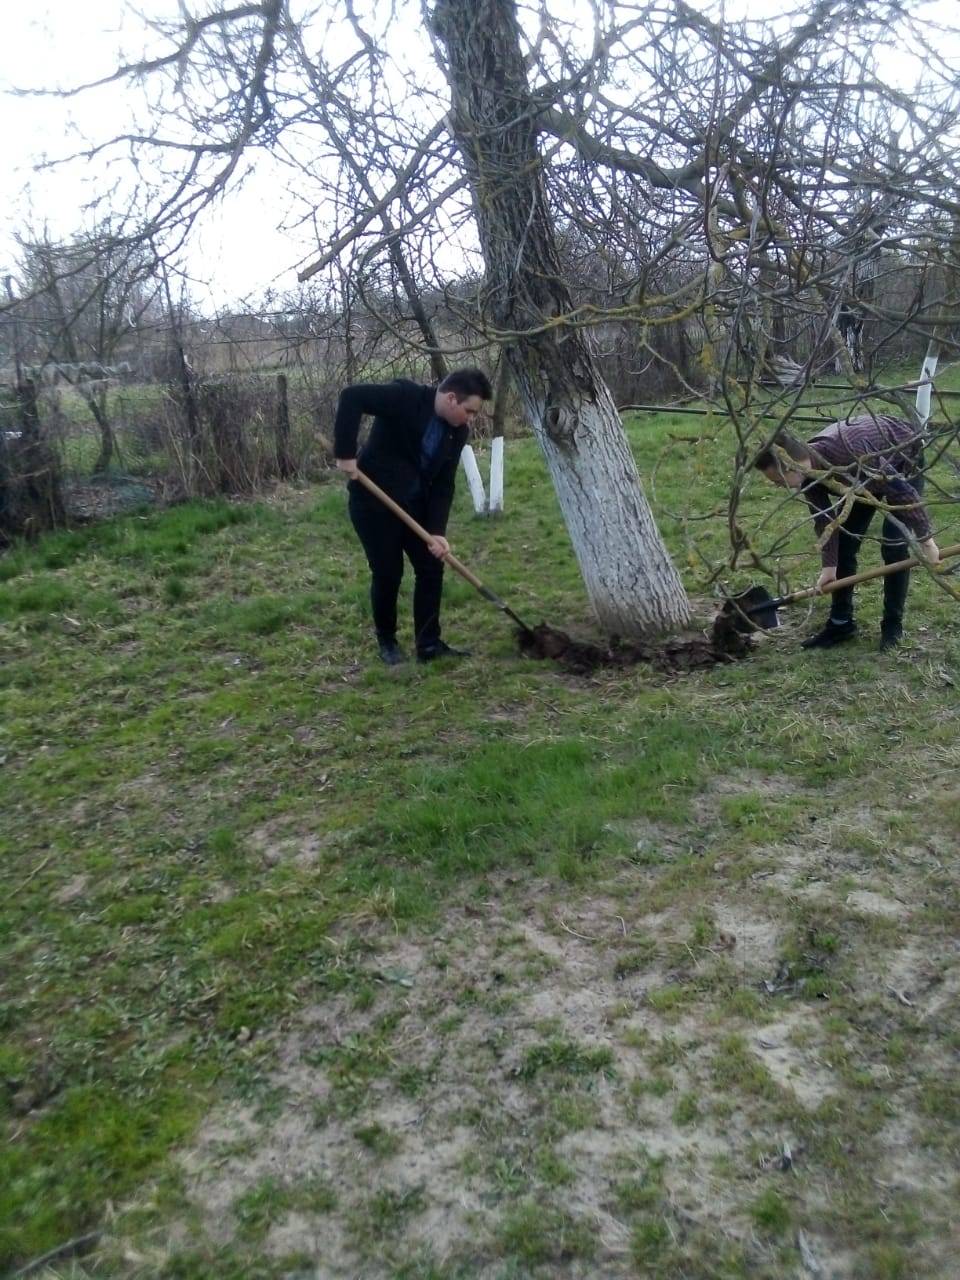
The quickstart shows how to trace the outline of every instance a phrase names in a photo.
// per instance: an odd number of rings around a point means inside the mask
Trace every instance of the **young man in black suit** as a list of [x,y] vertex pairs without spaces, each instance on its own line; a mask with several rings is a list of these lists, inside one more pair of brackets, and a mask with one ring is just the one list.
[[[348,485],[350,517],[366,554],[371,573],[371,599],[380,657],[390,666],[405,659],[397,641],[397,602],[406,553],[414,569],[414,634],[418,660],[423,662],[444,656],[467,656],[466,651],[453,649],[442,640],[439,616],[444,558],[451,550],[444,535],[453,498],[457,465],[472,422],[492,395],[490,382],[481,369],[463,368],[450,373],[434,388],[402,379],[386,384],[358,384],[345,388],[340,395],[334,429],[334,446],[338,469],[355,478],[358,467],[434,536],[428,545],[354,479]],[[367,443],[357,457],[358,427],[364,414],[375,417]]]

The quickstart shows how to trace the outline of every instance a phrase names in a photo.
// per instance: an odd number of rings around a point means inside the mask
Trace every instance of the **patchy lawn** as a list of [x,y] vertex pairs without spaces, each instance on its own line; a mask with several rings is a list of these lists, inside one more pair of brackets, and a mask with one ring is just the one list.
[[[579,679],[519,656],[500,616],[457,579],[447,584],[447,633],[477,655],[460,665],[384,670],[371,659],[363,559],[335,483],[254,505],[197,504],[56,536],[0,559],[2,861],[0,1265],[13,1269],[73,1241],[42,1275],[141,1277],[778,1277],[885,1280],[956,1275],[960,1019],[958,605],[926,579],[914,582],[904,649],[877,654],[878,588],[860,588],[861,640],[829,654],[799,651],[812,612],[798,606],[748,660],[670,681],[644,667]],[[547,479],[531,442],[510,442],[504,519],[473,521],[462,492],[452,526],[456,551],[522,614],[589,635],[587,609]],[[691,424],[664,416],[632,430],[643,474],[654,473],[663,529],[696,595],[704,562],[723,554],[723,445],[673,443]],[[780,563],[797,587],[816,575],[808,532],[755,482],[742,516],[785,537]],[[941,506],[942,543],[960,541],[957,518]]]

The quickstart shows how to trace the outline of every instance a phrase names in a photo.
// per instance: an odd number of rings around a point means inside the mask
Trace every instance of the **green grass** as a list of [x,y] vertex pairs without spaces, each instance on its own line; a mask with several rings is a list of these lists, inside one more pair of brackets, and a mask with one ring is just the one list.
[[[799,619],[747,662],[667,682],[645,668],[583,680],[518,656],[500,616],[456,578],[445,589],[446,630],[479,655],[463,665],[386,671],[372,661],[365,568],[334,483],[270,503],[197,503],[51,536],[0,557],[0,877],[4,980],[0,1010],[0,1267],[14,1267],[121,1214],[136,1241],[165,1241],[182,1215],[183,1195],[160,1196],[210,1115],[232,1104],[270,1125],[289,1103],[282,1048],[315,1015],[328,1031],[305,1044],[300,1069],[325,1087],[302,1100],[302,1129],[341,1143],[365,1179],[335,1188],[315,1171],[257,1179],[236,1189],[227,1243],[187,1241],[162,1264],[170,1276],[285,1274],[268,1241],[298,1216],[337,1223],[346,1249],[361,1257],[378,1232],[391,1241],[386,1275],[560,1274],[559,1268],[634,1266],[641,1275],[782,1275],[797,1264],[791,1228],[823,1201],[822,1230],[835,1240],[861,1240],[861,1272],[894,1275],[906,1256],[937,1276],[938,1200],[924,1225],[875,1213],[874,1168],[893,1098],[914,1117],[917,1148],[948,1160],[956,1145],[937,1120],[959,1110],[941,1039],[957,1028],[885,993],[884,963],[919,937],[931,954],[947,956],[960,919],[959,881],[941,842],[956,837],[956,717],[949,677],[960,657],[957,605],[925,579],[911,587],[908,651],[880,658],[872,648],[879,593],[861,590],[865,636],[841,656],[799,654]],[[635,1123],[671,1124],[682,1147],[742,1113],[765,1135],[791,1123],[809,1153],[789,1197],[771,1197],[747,1160],[716,1191],[730,1225],[713,1273],[696,1267],[709,1230],[676,1213],[691,1167],[681,1157],[630,1175],[608,1168],[596,1204],[628,1220],[614,1264],[576,1202],[577,1189],[597,1175],[576,1142]],[[523,614],[588,633],[589,612],[543,465],[531,441],[509,443],[506,516],[474,521],[461,491],[451,527],[457,553]],[[630,424],[635,452],[659,506],[662,530],[694,594],[728,553],[721,509],[730,441],[684,445],[691,421],[666,414]],[[440,1260],[415,1244],[416,1223],[433,1205],[430,1189],[394,1176],[446,1102],[449,1071],[470,1083],[463,1122],[477,1141],[475,1244]],[[769,1022],[828,1012],[812,1033],[847,1109],[805,1112],[771,1073],[752,1040]],[[809,534],[757,480],[748,486],[740,515],[759,542],[782,543],[779,563],[797,586],[816,574]],[[603,990],[593,1020],[570,1025],[532,1000],[560,990],[571,954]],[[915,914],[879,922],[845,905],[846,891],[866,883]],[[434,939],[447,958],[417,970],[378,954],[411,939]],[[490,962],[473,966],[458,942],[494,900]],[[774,921],[779,941],[761,976],[741,910]],[[632,830],[645,822],[679,834],[667,857],[646,859]],[[760,986],[783,963],[790,979],[777,996]],[[119,1246],[102,1274],[134,1275]],[[738,587],[759,574],[746,564],[722,575]],[[521,932],[533,920],[546,941],[536,945]]]
[[270,1227],[292,1211],[299,1209],[321,1214],[327,1213],[336,1207],[337,1197],[332,1188],[321,1179],[310,1178],[294,1187],[288,1186],[273,1177],[267,1177],[239,1197],[233,1205],[233,1211],[238,1223],[239,1234],[247,1241],[258,1241],[264,1238]]
[[612,1055],[607,1048],[592,1049],[583,1047],[562,1038],[554,1038],[549,1041],[532,1046],[525,1052],[518,1074],[523,1080],[531,1080],[543,1073],[577,1076],[606,1071],[612,1064]]
[[595,1250],[595,1237],[588,1224],[541,1203],[527,1201],[506,1213],[499,1232],[500,1251],[527,1268],[564,1264],[574,1258],[585,1259],[592,1257]]
[[789,1208],[783,1197],[776,1189],[767,1187],[757,1198],[751,1208],[751,1214],[758,1231],[776,1235],[783,1235],[790,1226],[791,1218]]

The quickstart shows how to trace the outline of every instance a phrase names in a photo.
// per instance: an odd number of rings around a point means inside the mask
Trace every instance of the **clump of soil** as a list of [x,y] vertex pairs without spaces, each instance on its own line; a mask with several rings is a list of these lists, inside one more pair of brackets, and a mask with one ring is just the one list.
[[543,623],[529,630],[517,630],[517,641],[521,652],[527,656],[552,660],[573,674],[589,674],[602,667],[622,668],[645,662],[662,673],[673,675],[705,668],[746,657],[752,649],[751,637],[737,629],[736,617],[719,614],[709,634],[688,633],[662,638],[656,641],[612,641],[606,646],[576,640],[563,631]]

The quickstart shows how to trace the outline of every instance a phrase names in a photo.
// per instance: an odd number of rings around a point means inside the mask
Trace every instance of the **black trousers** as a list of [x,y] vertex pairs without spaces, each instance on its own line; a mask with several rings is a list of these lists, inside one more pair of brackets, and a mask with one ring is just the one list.
[[[371,600],[374,623],[379,641],[395,641],[397,630],[397,601],[404,570],[404,554],[409,559],[415,574],[413,606],[415,644],[418,651],[427,649],[439,642],[441,633],[439,617],[443,576],[443,562],[430,553],[425,543],[383,505],[351,490],[348,506],[350,518],[364,549],[371,573]],[[413,510],[409,513],[422,523],[423,512]]]
[[[842,578],[856,573],[858,555],[865,535],[877,509],[868,503],[854,502],[847,519],[839,531],[837,570],[837,577]],[[910,570],[905,570],[898,573],[887,575],[883,580],[884,593],[882,623],[883,628],[895,631],[902,627],[905,605],[909,586]],[[889,516],[884,516],[881,532],[881,555],[884,564],[891,564],[910,557],[910,548],[901,530]],[[844,621],[852,617],[854,587],[848,587],[832,594],[830,616],[835,621]],[[911,477],[911,482],[919,493],[923,490],[923,474]]]

